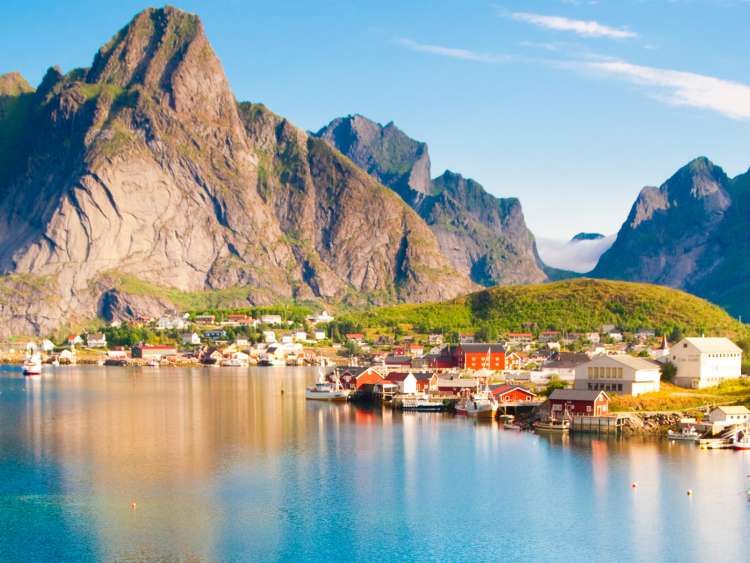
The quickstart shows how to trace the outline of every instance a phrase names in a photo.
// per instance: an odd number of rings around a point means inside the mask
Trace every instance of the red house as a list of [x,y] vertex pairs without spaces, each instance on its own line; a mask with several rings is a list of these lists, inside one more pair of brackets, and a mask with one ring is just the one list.
[[505,384],[507,385],[499,385],[490,387],[492,393],[499,402],[523,402],[534,401],[536,398],[536,394],[520,386]]
[[[342,368],[338,373],[340,382],[343,387],[347,389],[356,390],[363,386],[368,384],[373,385],[385,381],[384,377],[379,371],[372,367],[350,367]],[[332,379],[331,374],[328,379]]]
[[431,354],[426,357],[428,367],[435,369],[448,369],[458,367],[458,355],[457,348],[453,346],[444,346],[438,354]]
[[499,344],[461,344],[458,349],[458,366],[463,369],[475,369],[473,370],[486,369],[500,371],[506,369],[505,362],[505,349],[503,345]]
[[609,398],[607,394],[603,391],[568,389],[555,389],[549,397],[551,412],[553,416],[560,416],[567,412],[569,416],[577,415],[602,416],[607,414]]
[[432,372],[414,372],[413,374],[417,381],[417,392],[427,392],[437,387],[438,377],[436,373]]

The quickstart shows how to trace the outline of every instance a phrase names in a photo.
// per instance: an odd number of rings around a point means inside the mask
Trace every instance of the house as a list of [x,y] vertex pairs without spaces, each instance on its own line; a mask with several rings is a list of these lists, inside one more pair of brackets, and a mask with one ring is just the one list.
[[576,368],[574,389],[581,390],[605,391],[609,393],[615,393],[636,396],[646,393],[658,391],[660,387],[660,364],[648,359],[622,354],[610,356],[606,355],[596,356],[590,361],[580,365]]
[[434,372],[427,372],[424,371],[420,372],[414,372],[413,374],[416,379],[416,386],[418,392],[428,392],[433,389],[437,388],[438,375]]
[[678,386],[697,389],[717,385],[727,379],[739,378],[741,374],[742,350],[729,339],[721,337],[703,337],[699,338],[689,337],[683,339],[672,347],[670,354],[670,360],[677,368],[677,372],[673,382]]
[[559,342],[561,335],[559,331],[542,331],[539,335],[539,341],[544,343],[551,342]]
[[268,344],[277,342],[276,341],[275,331],[263,331],[263,336],[264,342]]
[[608,410],[609,396],[603,391],[571,389],[555,389],[550,396],[548,401],[552,416],[557,417],[565,415],[572,416],[576,415],[599,416],[607,415]]
[[201,338],[197,333],[193,332],[194,333],[186,333],[181,335],[183,345],[188,346],[195,346],[201,344]]
[[428,335],[428,341],[429,345],[433,346],[437,346],[442,344],[444,340],[444,338],[442,334],[432,334]]
[[513,344],[519,345],[528,344],[532,343],[533,339],[533,334],[529,332],[512,332],[507,335],[507,339],[508,343]]
[[294,342],[294,338],[293,335],[282,335],[281,338],[281,343],[286,344],[290,344]]
[[177,356],[177,350],[175,346],[171,345],[157,345],[139,344],[141,345],[134,346],[131,351],[133,358],[150,359],[159,359],[170,356]]
[[315,340],[318,341],[324,340],[326,339],[326,335],[325,331],[319,330],[315,330],[313,334]]
[[412,358],[410,356],[398,355],[387,355],[383,360],[384,365],[389,368],[397,368],[411,367],[412,362]]
[[201,314],[203,315],[197,315],[195,318],[195,323],[200,324],[208,325],[209,324],[215,324],[215,315],[205,314]]
[[89,348],[106,348],[107,344],[106,336],[102,333],[95,333],[91,334],[86,334],[86,346]]
[[548,378],[557,375],[560,380],[572,383],[575,379],[576,375],[576,368],[590,360],[589,356],[585,353],[563,352],[555,352],[543,364],[540,369],[541,374]]
[[536,394],[520,386],[505,384],[503,385],[494,385],[490,386],[491,394],[501,403],[506,402],[512,402],[516,403],[523,402],[528,402],[536,400]]
[[250,344],[248,338],[244,337],[236,337],[234,342],[234,346],[237,347],[248,347]]
[[420,344],[415,344],[413,343],[408,345],[408,354],[413,357],[419,357],[423,356],[424,352],[424,347]]
[[607,337],[611,339],[614,342],[622,342],[623,340],[623,334],[620,332],[615,331],[607,333]]
[[260,316],[260,321],[262,324],[271,325],[273,326],[282,324],[282,319],[280,315],[270,314]]
[[83,343],[83,339],[78,335],[69,335],[67,338],[67,344],[71,346],[84,344]]
[[327,311],[323,311],[322,313],[315,315],[310,316],[305,319],[314,325],[319,324],[329,323],[334,321],[335,317],[330,315]]
[[457,347],[448,345],[443,347],[437,354],[430,353],[426,358],[428,367],[435,369],[446,369],[458,367],[458,356]]
[[293,334],[294,341],[301,342],[307,341],[308,336],[306,332],[302,331],[298,331]]
[[463,334],[459,335],[459,342],[462,344],[473,344],[475,341],[475,336],[472,334]]
[[235,326],[253,326],[256,324],[255,320],[251,317],[245,314],[228,314],[224,323],[224,325]]
[[590,333],[585,333],[583,336],[584,339],[589,341],[592,344],[596,345],[600,343],[601,339],[600,334],[597,332],[588,332]]
[[505,370],[505,347],[501,344],[461,344],[458,348],[458,367],[465,369],[486,369],[500,371]]
[[455,376],[448,376],[444,377],[438,377],[437,384],[438,391],[445,393],[459,394],[461,391],[468,390],[473,390],[477,388],[479,384],[477,379],[471,378],[463,378]]
[[519,370],[523,368],[529,360],[528,354],[524,352],[512,352],[506,355],[506,362],[505,360],[507,370]]
[[385,380],[391,383],[398,385],[398,392],[404,394],[415,394],[417,391],[417,380],[411,372],[391,372],[386,376]]
[[48,339],[44,339],[42,342],[41,347],[43,352],[48,353],[54,351],[55,346],[53,342],[52,341]]
[[203,338],[214,341],[221,340],[226,340],[228,337],[226,330],[210,330],[203,332]]
[[640,341],[645,341],[650,339],[655,338],[656,334],[654,330],[641,328],[635,334],[635,338]]
[[155,329],[160,330],[185,330],[188,326],[188,321],[181,316],[169,315],[164,315],[157,320]]
[[[338,376],[342,386],[347,389],[357,390],[366,385],[373,385],[384,382],[385,379],[380,371],[373,367],[346,367],[338,369]],[[329,373],[328,378],[333,382],[334,376]]]
[[106,355],[108,359],[120,361],[127,360],[128,356],[127,351],[121,348],[116,349],[107,351]]
[[710,413],[708,418],[712,423],[727,426],[737,424],[750,423],[750,410],[743,406],[721,406],[713,409]]
[[346,333],[345,336],[346,340],[358,344],[362,344],[364,341],[364,335],[361,333]]

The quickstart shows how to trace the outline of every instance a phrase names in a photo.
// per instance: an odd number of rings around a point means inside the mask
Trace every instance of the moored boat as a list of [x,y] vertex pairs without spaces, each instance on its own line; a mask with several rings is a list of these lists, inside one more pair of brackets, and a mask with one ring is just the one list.
[[413,397],[406,397],[401,400],[401,409],[406,411],[429,412],[440,412],[445,409],[445,405],[443,401],[435,399],[432,399],[426,396],[415,396]]
[[750,433],[740,430],[736,435],[732,445],[732,449],[741,451],[750,450]]
[[455,409],[457,414],[466,416],[470,416],[478,418],[494,418],[499,405],[489,390],[482,391],[470,394],[461,399],[456,405]]
[[30,376],[41,375],[42,369],[42,361],[40,356],[37,352],[33,352],[35,353],[28,355],[23,364],[23,374],[26,376]]
[[337,376],[334,377],[334,382],[330,382],[326,380],[322,370],[318,370],[318,379],[313,387],[308,387],[305,391],[305,396],[306,400],[334,401],[346,401],[349,397],[350,391],[342,388]]
[[694,429],[696,428],[692,427],[687,427],[678,432],[678,431],[669,430],[667,434],[669,439],[674,440],[692,441],[696,441],[700,439],[701,434]]
[[559,420],[551,418],[543,421],[538,421],[534,423],[535,430],[540,431],[565,432],[570,429],[570,422],[566,419],[561,419]]

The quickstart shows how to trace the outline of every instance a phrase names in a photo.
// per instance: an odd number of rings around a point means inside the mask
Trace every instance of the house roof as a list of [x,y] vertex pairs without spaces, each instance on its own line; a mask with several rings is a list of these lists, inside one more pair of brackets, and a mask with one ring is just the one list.
[[404,381],[409,376],[409,372],[390,372],[385,379],[391,382],[399,382]]
[[415,372],[413,374],[417,380],[422,381],[431,380],[434,375],[432,372]]
[[701,353],[723,353],[730,352],[735,353],[743,351],[737,345],[727,338],[723,337],[688,337],[682,340],[686,341],[698,349]]
[[719,406],[714,410],[718,410],[725,414],[730,414],[734,415],[741,414],[750,414],[750,410],[743,406]]
[[536,396],[533,392],[520,386],[507,384],[501,384],[499,385],[491,385],[490,389],[493,395],[501,396],[509,392],[514,390],[518,390],[532,396]]
[[555,389],[550,396],[550,399],[555,400],[587,401],[594,401],[602,394],[608,399],[608,395],[603,391],[580,389]]
[[594,361],[599,358],[606,358],[636,370],[660,370],[661,365],[654,361],[644,358],[632,356],[625,354],[616,354],[618,355],[606,356],[600,356],[591,360]]
[[462,344],[461,347],[464,352],[481,353],[485,353],[489,351],[492,353],[500,353],[505,351],[504,345],[497,343],[488,344],[484,343],[471,343],[467,344]]
[[574,368],[590,361],[590,359],[587,354],[583,353],[564,352],[560,352],[554,359],[547,362],[542,366],[545,368]]

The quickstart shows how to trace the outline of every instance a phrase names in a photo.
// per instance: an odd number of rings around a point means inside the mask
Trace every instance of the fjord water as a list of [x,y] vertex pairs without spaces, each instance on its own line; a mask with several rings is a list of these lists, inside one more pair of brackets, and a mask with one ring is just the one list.
[[136,560],[361,560],[666,561],[747,560],[750,552],[750,507],[744,491],[750,486],[750,454],[728,451],[705,452],[689,445],[654,440],[548,436],[506,431],[494,423],[481,424],[444,414],[402,413],[304,401],[304,387],[314,379],[313,370],[298,368],[140,370],[72,367],[46,371],[41,378],[25,379],[17,372],[0,371],[0,561]]

